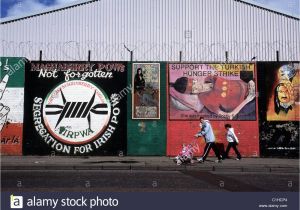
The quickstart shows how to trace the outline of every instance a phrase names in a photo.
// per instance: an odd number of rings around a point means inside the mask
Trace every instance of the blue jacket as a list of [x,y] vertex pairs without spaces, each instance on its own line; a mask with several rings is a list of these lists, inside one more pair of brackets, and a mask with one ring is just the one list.
[[199,136],[203,136],[206,142],[207,143],[211,142],[215,142],[215,138],[211,125],[208,120],[205,120],[203,124],[202,125],[202,129],[196,134]]

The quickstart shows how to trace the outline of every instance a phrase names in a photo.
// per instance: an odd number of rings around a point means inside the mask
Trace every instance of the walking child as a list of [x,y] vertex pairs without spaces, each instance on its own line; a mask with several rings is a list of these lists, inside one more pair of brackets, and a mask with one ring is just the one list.
[[237,148],[239,141],[236,135],[235,134],[234,130],[231,125],[232,124],[225,124],[225,128],[227,131],[226,136],[228,143],[228,145],[225,152],[223,156],[223,159],[228,158],[228,154],[231,148],[231,146],[234,150],[237,156],[236,160],[240,160],[241,159],[241,155]]

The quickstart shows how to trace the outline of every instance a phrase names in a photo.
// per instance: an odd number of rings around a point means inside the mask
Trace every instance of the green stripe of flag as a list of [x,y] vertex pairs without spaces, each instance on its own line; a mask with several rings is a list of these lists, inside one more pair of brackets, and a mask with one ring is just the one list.
[[12,87],[24,87],[24,80],[25,64],[26,60],[25,58],[15,57],[1,57],[0,70],[0,80],[1,82],[4,77],[4,76],[8,74],[9,76],[8,85],[7,83],[7,88]]

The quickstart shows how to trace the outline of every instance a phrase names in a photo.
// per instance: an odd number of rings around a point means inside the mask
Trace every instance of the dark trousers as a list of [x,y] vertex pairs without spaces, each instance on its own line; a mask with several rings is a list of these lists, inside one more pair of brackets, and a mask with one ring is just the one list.
[[228,154],[231,148],[231,146],[234,150],[237,156],[237,158],[239,158],[240,160],[241,156],[241,155],[236,146],[237,146],[237,143],[235,142],[229,142],[229,143],[224,154],[224,158],[228,158]]
[[220,161],[221,159],[220,153],[215,143],[213,142],[208,142],[210,143],[206,143],[202,157],[204,162],[204,160],[205,160],[209,153],[211,148],[212,148],[216,156]]

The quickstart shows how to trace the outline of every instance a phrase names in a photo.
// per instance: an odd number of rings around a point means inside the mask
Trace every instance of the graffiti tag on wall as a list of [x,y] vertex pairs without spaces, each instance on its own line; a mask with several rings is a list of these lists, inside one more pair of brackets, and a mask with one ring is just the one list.
[[260,135],[260,142],[263,153],[267,155],[274,155],[293,156],[298,153],[299,149],[299,124],[295,122],[279,123],[270,122],[266,122],[261,125],[265,128],[264,129]]

